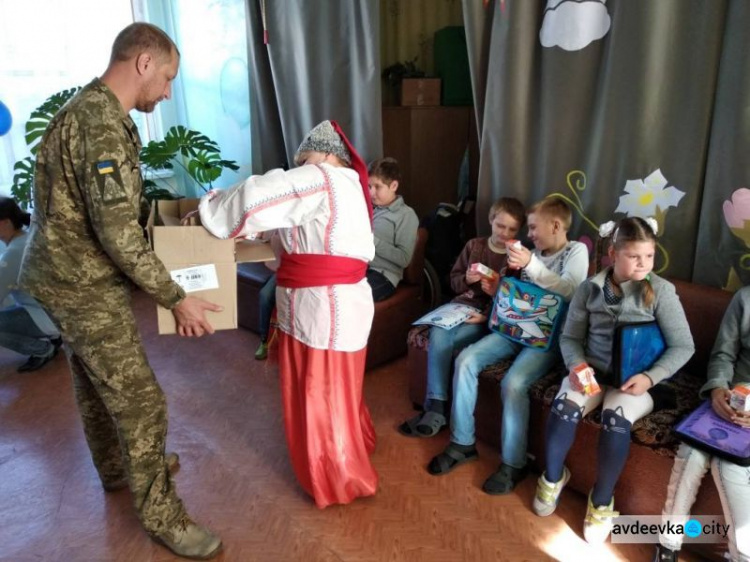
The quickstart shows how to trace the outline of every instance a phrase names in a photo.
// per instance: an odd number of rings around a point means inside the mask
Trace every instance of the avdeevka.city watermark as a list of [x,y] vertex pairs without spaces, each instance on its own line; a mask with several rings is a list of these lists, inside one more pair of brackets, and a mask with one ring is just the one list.
[[727,541],[731,525],[725,523],[723,516],[709,516],[705,515],[693,516],[673,516],[667,519],[660,516],[632,515],[630,516],[622,516],[615,518],[611,538],[612,543],[658,543],[660,535],[671,537],[680,538],[683,543],[718,543]]

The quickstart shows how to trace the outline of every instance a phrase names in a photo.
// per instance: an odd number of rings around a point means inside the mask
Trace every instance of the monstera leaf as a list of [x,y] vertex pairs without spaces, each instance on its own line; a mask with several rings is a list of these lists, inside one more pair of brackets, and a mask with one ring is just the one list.
[[238,170],[237,162],[222,159],[218,144],[205,135],[196,131],[188,129],[183,126],[176,126],[169,129],[163,141],[152,141],[141,150],[140,158],[147,170],[153,170],[174,169],[176,165],[185,169],[188,175],[205,191],[212,186],[212,182],[219,178],[225,169]]
[[188,164],[188,174],[201,184],[207,184],[211,185],[213,181],[219,178],[225,168],[236,171],[240,167],[233,161],[222,160],[218,152],[209,152],[204,150],[195,154]]
[[183,126],[171,127],[164,139],[168,149],[175,151],[179,150],[184,157],[194,156],[199,151],[216,152],[220,152],[219,145],[205,135],[193,130],[187,129]]
[[25,211],[31,206],[33,194],[33,181],[35,169],[35,162],[31,157],[27,157],[15,163],[14,170],[13,184],[11,188],[11,193],[14,198]]
[[148,179],[144,180],[143,195],[149,202],[155,200],[167,200],[182,199],[181,195],[177,194],[170,190],[158,186],[154,181]]
[[14,175],[11,190],[12,195],[23,209],[29,209],[33,203],[33,181],[35,169],[35,159],[41,139],[45,132],[50,122],[57,113],[81,88],[74,87],[56,93],[45,100],[40,106],[33,110],[25,126],[25,140],[33,157],[26,157],[14,164]]
[[31,113],[30,117],[25,126],[25,140],[32,154],[36,155],[41,138],[50,122],[57,113],[81,88],[76,87],[58,92],[51,96]]
[[143,147],[140,153],[140,160],[143,165],[152,170],[172,169],[174,167],[172,161],[176,153],[168,148],[165,141],[152,141]]

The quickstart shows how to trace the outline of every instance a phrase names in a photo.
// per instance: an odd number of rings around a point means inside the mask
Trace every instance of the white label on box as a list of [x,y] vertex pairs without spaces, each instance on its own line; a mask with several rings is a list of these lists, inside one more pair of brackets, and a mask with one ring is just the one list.
[[219,288],[218,278],[214,264],[203,265],[170,271],[171,278],[182,287],[186,293]]

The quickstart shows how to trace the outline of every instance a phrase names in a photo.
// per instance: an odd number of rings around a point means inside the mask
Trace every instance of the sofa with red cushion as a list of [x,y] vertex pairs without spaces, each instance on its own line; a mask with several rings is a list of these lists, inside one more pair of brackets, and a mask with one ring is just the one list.
[[[732,297],[727,291],[683,281],[673,281],[684,308],[696,346],[695,355],[680,371],[664,383],[673,390],[676,403],[675,408],[656,410],[635,423],[632,432],[632,445],[627,463],[615,490],[615,508],[623,514],[642,515],[659,515],[664,503],[674,457],[679,444],[673,431],[674,424],[699,405],[698,391],[706,379],[707,362],[724,313]],[[565,462],[571,472],[569,487],[585,495],[594,485],[596,474],[596,452],[601,423],[600,408],[589,414],[580,424],[575,442]],[[504,361],[486,368],[480,375],[479,394],[475,415],[477,438],[500,450],[501,401],[499,384],[510,363]],[[562,364],[534,384],[531,390],[531,412],[529,438],[529,451],[532,466],[539,474],[543,470],[545,429],[550,406],[566,373]],[[428,330],[422,325],[411,330],[409,335],[408,364],[410,398],[416,407],[424,401],[426,383]],[[722,515],[722,510],[718,493],[710,473],[704,479],[692,513],[700,515]],[[701,545],[700,549],[704,555],[717,558],[717,546]]]

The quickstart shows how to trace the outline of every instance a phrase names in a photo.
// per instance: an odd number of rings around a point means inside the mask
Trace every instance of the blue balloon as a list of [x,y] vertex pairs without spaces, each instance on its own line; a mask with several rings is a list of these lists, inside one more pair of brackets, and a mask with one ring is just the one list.
[[10,130],[12,123],[12,119],[10,111],[6,105],[0,100],[0,136],[4,135]]

